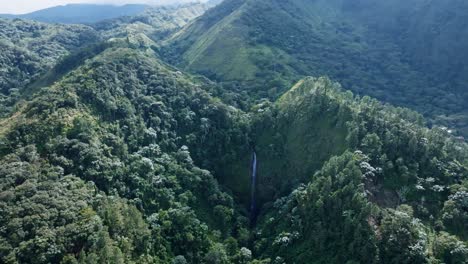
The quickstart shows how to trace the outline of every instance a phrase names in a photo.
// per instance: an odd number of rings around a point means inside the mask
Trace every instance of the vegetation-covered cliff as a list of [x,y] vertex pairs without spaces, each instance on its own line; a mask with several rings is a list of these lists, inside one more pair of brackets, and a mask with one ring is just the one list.
[[440,1],[344,1],[338,0],[326,1],[316,0],[312,1],[298,0],[277,1],[249,0],[227,0],[187,27],[171,39],[166,55],[170,61],[191,71],[203,74],[227,83],[234,90],[248,91],[247,99],[268,97],[273,99],[278,97],[293,84],[304,76],[329,76],[354,92],[363,95],[369,95],[390,103],[411,108],[440,123],[458,128],[465,134],[467,125],[466,112],[467,97],[466,88],[468,72],[465,64],[468,54],[465,47],[468,42],[466,29],[467,13],[467,2],[458,0]]
[[[450,41],[443,45],[434,29],[463,42],[456,29],[464,23],[464,2],[451,0],[453,6],[432,1],[403,2],[339,1],[301,1],[227,0],[211,10],[203,3],[153,9],[139,15],[111,20],[88,26],[63,26],[20,20],[1,20],[0,38],[5,52],[0,55],[1,70],[0,163],[0,263],[276,263],[468,263],[468,144],[441,126],[428,127],[424,114],[441,123],[464,111],[464,48]],[[367,95],[417,109],[422,113],[384,103]],[[304,77],[326,75],[331,77]]]

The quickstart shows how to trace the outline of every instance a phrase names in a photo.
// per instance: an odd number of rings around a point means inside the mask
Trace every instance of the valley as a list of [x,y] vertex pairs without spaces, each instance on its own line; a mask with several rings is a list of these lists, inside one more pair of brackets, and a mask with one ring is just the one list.
[[321,263],[467,263],[468,257],[468,146],[463,137],[467,132],[466,47],[457,43],[467,43],[464,32],[468,7],[464,1],[376,1],[228,0],[148,8],[141,13],[80,25],[53,24],[21,19],[0,19],[0,170],[0,263],[240,263],[244,264]]

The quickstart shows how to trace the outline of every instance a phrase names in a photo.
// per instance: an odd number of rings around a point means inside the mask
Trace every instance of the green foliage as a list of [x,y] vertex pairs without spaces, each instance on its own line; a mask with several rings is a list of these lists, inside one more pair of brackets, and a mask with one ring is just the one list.
[[468,249],[467,244],[461,241],[456,237],[449,234],[445,232],[441,232],[436,238],[434,249],[434,253],[437,258],[441,260],[445,263],[468,263]]
[[[211,4],[189,4],[180,6],[149,8],[137,16],[131,17],[125,17],[107,20],[90,26],[76,25],[49,24],[18,19],[0,19],[0,49],[1,53],[0,60],[1,71],[0,72],[0,116],[4,116],[13,110],[14,105],[22,98],[21,94],[26,90],[28,95],[32,94],[39,88],[50,85],[59,80],[62,76],[98,54],[111,45],[120,44],[124,42],[129,45],[152,47],[156,48],[156,44],[151,39],[159,41],[166,37],[175,30],[181,27],[191,20],[201,15]],[[100,6],[90,6],[95,10]],[[132,10],[132,5],[124,8]],[[109,6],[103,6],[104,10]],[[105,16],[110,14],[99,14]]]
[[[103,22],[93,27],[50,25],[17,20],[6,22],[0,33],[5,52],[3,57],[5,88],[0,99],[7,114],[0,122],[0,263],[387,263],[463,263],[467,257],[467,231],[468,146],[443,128],[427,129],[421,115],[406,109],[391,107],[367,96],[355,96],[327,78],[304,78],[282,95],[292,81],[308,73],[331,75],[353,90],[402,104],[402,86],[413,96],[418,95],[415,106],[428,105],[418,89],[427,85],[427,96],[440,95],[442,79],[425,80],[427,74],[445,72],[451,67],[436,69],[426,65],[415,67],[422,54],[407,59],[399,40],[392,40],[402,27],[412,25],[410,19],[392,23],[385,12],[369,12],[383,8],[391,14],[420,14],[418,10],[403,11],[390,3],[379,3],[369,8],[367,0],[342,4],[336,13],[336,1],[269,1],[231,0],[210,11],[174,35],[170,34],[203,12],[207,6],[198,4],[149,10],[142,15]],[[217,84],[201,76],[188,75],[161,61],[157,54],[176,60],[182,51],[186,68],[227,82]],[[439,101],[426,114],[453,113],[464,99],[444,92],[440,98],[448,106],[441,110]],[[256,192],[258,211],[249,212],[252,154],[255,150],[258,159]],[[93,45],[95,31],[109,41]],[[169,36],[170,48],[157,46]],[[439,55],[427,59],[437,65]],[[383,22],[366,27],[368,20]],[[445,49],[434,41],[436,50]],[[433,9],[435,4],[427,4],[425,8]],[[12,49],[14,40],[21,44]]]
[[309,263],[336,263],[355,262],[376,263],[378,254],[375,237],[372,229],[368,222],[372,207],[366,197],[364,187],[361,183],[362,173],[359,165],[362,158],[357,154],[346,153],[339,157],[333,158],[314,177],[310,184],[298,188],[287,197],[277,200],[274,205],[263,218],[264,222],[260,226],[259,230],[261,234],[255,247],[266,256],[280,257],[287,262],[296,261],[300,263],[313,262]]
[[[83,242],[77,243],[67,234],[61,235],[72,242],[63,243],[56,253],[42,257],[41,262],[69,262],[104,263],[149,263],[160,261],[167,264],[175,256],[183,256],[188,263],[199,263],[210,257],[224,259],[231,256],[216,253],[225,250],[216,246],[223,238],[241,235],[245,222],[234,205],[233,198],[222,190],[210,172],[197,167],[187,146],[206,146],[204,150],[196,153],[196,162],[223,162],[226,154],[220,155],[220,146],[210,142],[213,136],[228,144],[235,140],[231,135],[244,139],[243,132],[228,125],[240,118],[241,113],[222,104],[201,89],[186,76],[173,71],[146,52],[116,47],[108,49],[69,74],[54,86],[41,90],[14,118],[2,141],[2,152],[5,158],[22,146],[31,145],[37,149],[40,163],[59,169],[62,174],[91,183],[95,186],[88,199],[99,218],[101,227],[89,229],[96,231],[89,234],[78,230],[76,236],[82,236]],[[32,248],[23,254],[4,246],[9,255],[2,256],[3,260],[26,262],[37,253],[45,252],[50,242],[44,242],[44,248]],[[15,237],[5,237],[5,242],[24,241]],[[207,124],[212,127],[209,134],[199,128]],[[112,197],[125,197],[124,203],[113,202]],[[61,229],[67,223],[58,221],[55,225]],[[80,209],[70,213],[71,217],[78,217]],[[71,198],[70,201],[81,201],[85,198]],[[19,217],[11,208],[6,210]],[[6,218],[3,223],[15,222]],[[40,180],[32,186],[44,184]],[[17,248],[19,244],[13,244],[9,248]],[[79,218],[69,222],[80,222]],[[33,168],[36,174],[41,170]],[[5,175],[4,179],[12,178]]]
[[449,196],[449,199],[444,203],[442,219],[447,228],[457,234],[466,239],[468,235],[468,192],[464,190],[460,190],[455,193]]
[[[112,46],[68,74],[53,86],[42,90],[17,113],[10,118],[2,138],[1,153],[7,169],[2,186],[2,197],[8,197],[16,184],[33,189],[43,185],[61,184],[57,179],[74,179],[90,190],[68,191],[61,194],[74,203],[69,209],[70,219],[64,222],[47,218],[40,236],[17,235],[8,228],[2,236],[2,260],[6,262],[27,262],[34,256],[40,256],[39,262],[87,263],[100,262],[123,263],[181,262],[194,263],[261,263],[269,260],[304,262],[312,258],[318,263],[341,262],[425,262],[427,258],[446,258],[446,253],[425,254],[436,242],[420,237],[434,222],[446,232],[464,237],[464,187],[458,183],[466,180],[467,145],[450,139],[444,131],[423,128],[420,116],[407,110],[385,106],[370,98],[356,98],[326,78],[302,80],[274,104],[266,102],[253,108],[256,113],[246,114],[217,100],[200,88],[204,83],[169,68],[146,51]],[[239,159],[239,153],[248,153],[252,138],[260,161],[260,179],[272,172],[281,172],[274,182],[260,186],[259,194],[269,187],[274,195],[263,195],[253,252],[246,247],[250,239],[244,210],[236,206],[234,199],[248,193],[248,186],[249,155]],[[24,159],[33,164],[28,173],[38,178],[30,186],[26,176],[8,176],[18,170],[12,159]],[[395,206],[403,202],[412,206],[400,211],[385,210],[378,214],[378,207]],[[11,208],[27,206],[14,203],[4,208],[13,217],[23,220],[25,216]],[[64,233],[71,224],[76,231],[89,226],[87,221],[98,221],[91,228],[71,234]],[[220,186],[209,171],[201,169],[200,165],[212,169],[224,185]],[[235,198],[221,189],[226,186],[238,191]],[[40,175],[52,170],[53,182]],[[7,226],[17,222],[5,217],[2,223]],[[231,179],[244,174],[245,182]],[[57,205],[52,204],[48,208],[57,214]],[[244,172],[232,170],[244,164]],[[308,154],[321,153],[319,160]],[[270,201],[289,193],[274,203]],[[428,222],[416,221],[416,216]]]
[[351,1],[263,0],[227,0],[173,36],[163,50],[164,57],[169,61],[186,69],[225,83],[225,87],[237,93],[242,90],[247,94],[237,101],[240,106],[244,100],[251,102],[263,98],[276,99],[296,81],[305,76],[329,76],[357,94],[368,95],[387,102],[416,110],[440,124],[457,128],[464,134],[467,128],[466,115],[467,94],[464,88],[468,76],[467,67],[463,66],[468,57],[465,47],[468,42],[465,25],[467,4],[462,1],[438,2],[393,0],[376,3],[372,0]]
[[174,31],[179,29],[189,22],[203,14],[211,5],[210,3],[191,3],[179,5],[151,7],[147,6],[144,12],[130,16],[123,16],[112,19],[103,20],[91,25],[96,30],[106,39],[113,38],[127,38],[139,34],[143,34],[156,41],[162,40],[170,36]]
[[[268,177],[268,173],[276,172],[280,180],[273,185],[267,180],[258,187],[260,195],[265,188],[279,189],[286,179],[294,191],[285,191],[290,194],[271,203],[265,203],[259,221],[256,249],[261,256],[281,259],[287,262],[296,261],[303,263],[312,260],[316,263],[372,262],[387,263],[426,263],[428,259],[441,257],[426,254],[434,242],[428,238],[427,230],[431,227],[444,228],[439,222],[445,223],[445,230],[464,237],[465,224],[463,200],[464,188],[458,184],[467,178],[468,172],[464,163],[468,149],[465,144],[449,138],[447,133],[439,129],[430,130],[421,126],[422,118],[417,114],[403,109],[386,106],[368,97],[360,98],[341,90],[340,86],[325,78],[307,78],[296,85],[273,105],[265,103],[256,107],[257,117],[255,128],[259,161],[266,163],[259,168],[260,177]],[[379,212],[378,208],[395,207],[406,202],[411,206],[401,206],[397,211],[387,210]],[[307,155],[322,153],[321,159],[330,159],[325,165],[313,157]],[[288,154],[283,154],[293,140],[302,140],[292,148]],[[337,142],[341,142],[342,154],[336,149],[330,154],[330,148],[337,146]],[[336,132],[341,130],[340,141],[333,141]],[[315,126],[325,130],[322,135],[313,131]],[[333,123],[325,125],[321,118]],[[323,169],[314,174],[317,166]],[[299,136],[290,136],[299,132],[304,133]],[[280,136],[288,130],[289,136]],[[269,149],[266,156],[263,148]],[[308,185],[300,186],[301,182]],[[449,190],[455,193],[451,196]]]
[[[149,252],[154,246],[154,242],[150,235],[150,231],[141,214],[134,206],[129,204],[127,200],[109,197],[98,191],[92,182],[87,183],[72,175],[66,175],[61,167],[52,166],[40,158],[34,147],[30,145],[23,148],[19,148],[16,152],[3,157],[0,162],[1,185],[0,202],[2,214],[0,220],[2,227],[0,245],[0,259],[4,263],[77,263],[76,259],[95,259],[101,262],[123,263],[125,257],[126,262],[135,261]],[[118,258],[122,258],[122,262],[115,262]]]
[[396,210],[390,210],[385,212],[380,226],[381,238],[380,252],[382,263],[426,263],[425,253],[427,240],[423,225],[418,220],[413,218],[411,207],[403,207]]
[[[356,98],[349,92],[343,92],[340,86],[326,78],[308,78],[301,81],[279,99],[275,105],[261,103],[253,109],[258,112],[253,128],[255,133],[254,137],[259,158],[262,162],[259,166],[260,183],[259,194],[269,200],[278,195],[283,195],[302,182],[307,182],[316,170],[320,169],[324,162],[334,155],[340,155],[347,149],[364,153],[369,158],[362,166],[367,167],[366,186],[371,195],[371,200],[383,204],[394,206],[402,202],[413,202],[416,207],[423,195],[423,208],[417,210],[417,214],[422,214],[426,217],[441,209],[448,195],[449,187],[467,176],[467,168],[463,163],[466,158],[467,149],[464,143],[447,139],[448,134],[439,129],[430,130],[422,127],[422,116],[408,110],[386,106],[368,97]],[[388,188],[395,192],[385,192]],[[286,176],[288,181],[283,181]]]
[[0,72],[0,115],[3,116],[10,111],[19,98],[18,93],[27,85],[49,70],[64,56],[84,45],[96,42],[99,38],[96,31],[89,27],[80,25],[54,25],[16,19],[14,20],[0,19],[0,67],[3,69]]

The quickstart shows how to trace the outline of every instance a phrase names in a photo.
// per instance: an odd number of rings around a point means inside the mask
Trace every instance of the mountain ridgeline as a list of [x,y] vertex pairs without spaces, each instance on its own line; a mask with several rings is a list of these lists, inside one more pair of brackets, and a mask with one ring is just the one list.
[[42,22],[72,24],[86,24],[95,23],[102,20],[115,18],[123,16],[130,16],[137,15],[144,12],[150,6],[137,4],[132,4],[120,6],[110,5],[80,4],[67,4],[69,5],[58,6],[44,9],[26,14],[16,15],[0,14],[0,17],[28,19]]
[[468,6],[462,1],[385,1],[227,0],[216,6],[217,1],[147,9],[142,13],[86,25],[60,25],[16,19],[0,19],[0,67],[0,263],[213,263],[266,264],[307,263],[468,263],[468,145],[456,133],[463,133],[466,116],[466,50],[464,33]]
[[2,52],[0,56],[0,65],[2,69],[0,73],[0,116],[9,113],[17,102],[22,98],[21,94],[28,93],[33,90],[59,78],[64,74],[77,66],[84,60],[95,55],[106,45],[107,40],[124,40],[137,47],[145,47],[156,46],[156,42],[183,26],[191,20],[201,15],[211,5],[205,4],[194,4],[175,7],[148,8],[141,14],[129,17],[122,17],[104,21],[89,26],[81,25],[72,25],[50,24],[26,20],[14,19],[15,20],[0,19],[0,48]]
[[329,1],[315,0],[227,0],[197,20],[171,39],[167,49],[168,60],[187,70],[203,74],[224,83],[235,91],[246,91],[249,98],[276,98],[297,81],[307,75],[319,76],[326,75],[338,81],[355,93],[367,95],[401,106],[409,107],[440,123],[457,127],[465,135],[468,124],[466,117],[468,70],[465,63],[468,53],[465,47],[468,43],[466,1],[458,0],[443,1],[381,1],[365,0],[355,1],[333,0]]

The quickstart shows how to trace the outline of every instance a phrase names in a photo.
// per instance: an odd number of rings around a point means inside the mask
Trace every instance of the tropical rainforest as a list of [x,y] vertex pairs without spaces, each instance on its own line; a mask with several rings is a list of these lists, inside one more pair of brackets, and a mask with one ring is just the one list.
[[145,8],[141,13],[80,24],[62,24],[15,18],[0,18],[0,263],[58,263],[62,264],[121,263],[214,264],[375,263],[468,264],[468,146],[463,137],[468,135],[468,4],[461,0],[433,1],[421,0],[357,1],[335,0],[228,0]]

